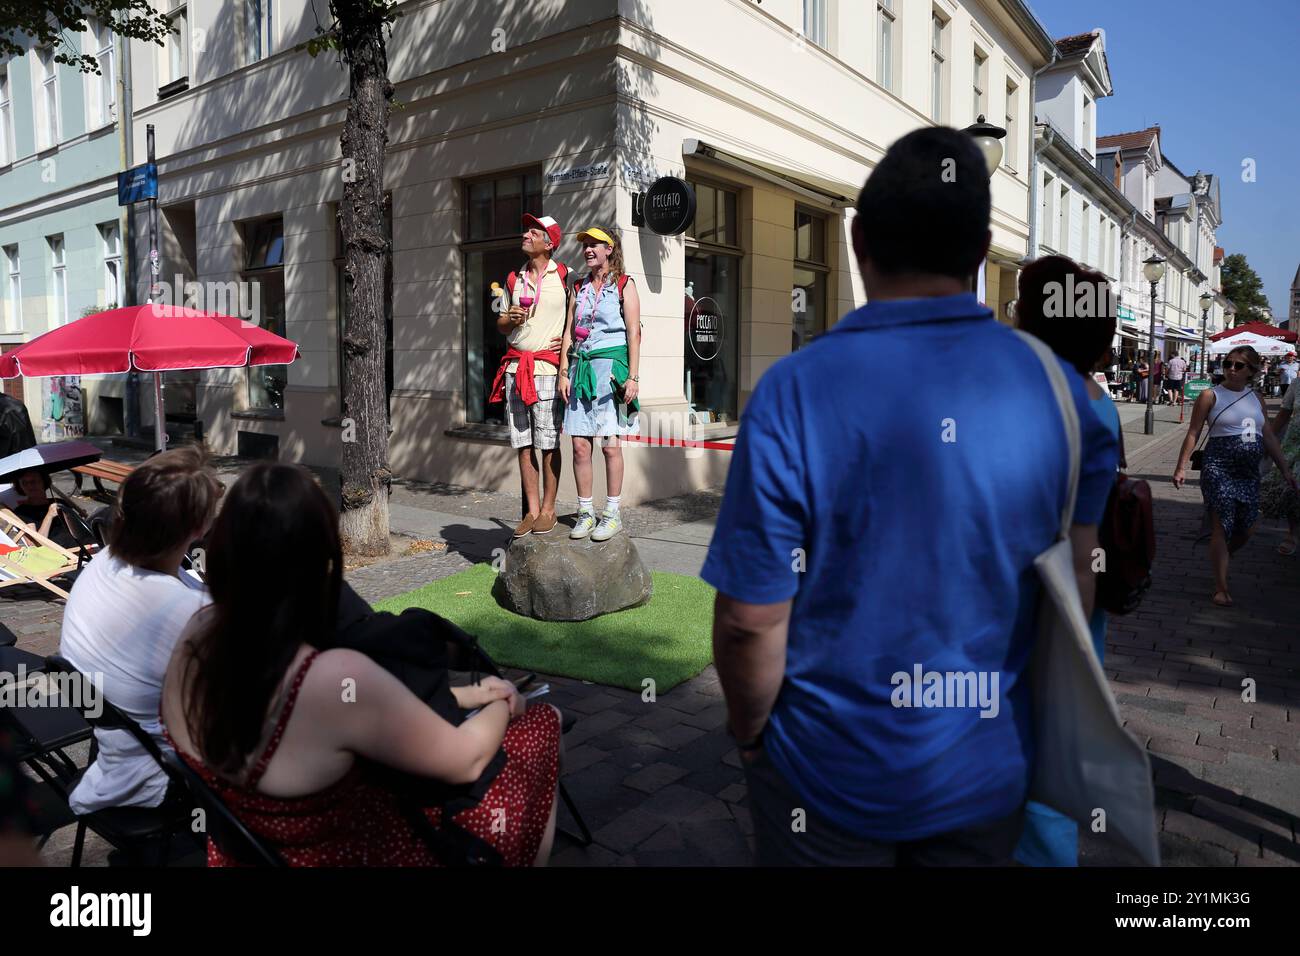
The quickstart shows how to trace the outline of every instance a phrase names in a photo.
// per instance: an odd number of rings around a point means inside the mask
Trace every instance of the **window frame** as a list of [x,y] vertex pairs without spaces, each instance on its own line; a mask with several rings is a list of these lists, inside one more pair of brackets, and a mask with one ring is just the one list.
[[[287,246],[284,228],[284,212],[274,213],[241,221],[237,224],[242,245],[243,258],[239,272],[240,294],[242,298],[244,285],[252,281],[261,281],[262,277],[277,275],[281,286],[285,286],[285,253]],[[244,411],[283,415],[287,404],[288,382],[288,366],[265,365],[245,367]],[[285,388],[281,396],[282,406],[277,408],[271,403],[259,404],[254,402],[251,389],[253,373],[264,373],[273,368],[285,369]],[[256,266],[251,264],[255,244],[260,245],[258,230],[270,227],[277,219],[280,224],[280,245],[279,262]],[[281,321],[283,325],[276,334],[285,335],[287,331],[287,319],[288,289],[283,287],[284,303],[284,314]],[[263,313],[255,318],[259,327],[266,329],[265,297],[259,294],[259,300],[263,306]],[[273,239],[267,243],[268,253],[274,243]]]
[[16,332],[22,330],[22,280],[20,248],[18,242],[0,247],[0,255],[4,255],[6,280],[5,297],[7,306],[5,320],[5,328],[7,332]]
[[274,56],[274,0],[243,0],[243,51],[244,65],[249,66]]
[[988,92],[988,72],[989,57],[977,44],[974,48],[973,63],[973,107],[972,122],[977,122],[980,115],[988,116],[989,112],[987,100]]
[[828,0],[803,0],[803,35],[806,39],[824,50],[829,50],[829,21]]
[[61,106],[61,94],[58,81],[58,64],[54,59],[54,51],[49,48],[36,48],[36,65],[39,81],[34,88],[37,153],[57,147],[62,139]]
[[46,236],[47,247],[51,257],[51,290],[54,306],[49,313],[51,321],[46,324],[50,330],[67,325],[68,321],[67,270],[67,251],[65,233],[59,233]]
[[120,225],[116,220],[98,224],[97,228],[100,238],[104,284],[105,307],[121,307],[122,271],[122,257]]
[[16,147],[14,141],[12,87],[8,63],[0,64],[0,167],[14,163]]
[[[809,335],[807,341],[810,342],[829,329],[829,317],[830,281],[831,272],[829,244],[831,216],[826,212],[804,204],[795,203],[795,246],[792,261],[794,270],[812,271],[816,274],[817,281],[821,282],[821,301],[814,306],[818,309],[818,320],[822,327]],[[799,258],[798,235],[801,215],[809,217],[820,231],[821,237],[822,260],[811,258],[816,246],[815,241],[810,242],[809,258]]]
[[876,40],[877,50],[876,78],[879,86],[892,92],[896,92],[897,64],[897,34],[899,11],[894,8],[894,0],[876,0],[877,18]]
[[[99,74],[87,73],[85,77],[87,116],[87,129],[92,131],[115,123],[117,110],[116,90],[115,36],[110,25],[92,17],[87,20],[87,29],[83,35],[90,39],[82,41],[83,54],[93,56],[100,70]],[[87,54],[86,47],[94,51]]]
[[1020,107],[1019,100],[1020,86],[1008,77],[1006,81],[1006,92],[1005,120],[1007,133],[1003,154],[1003,163],[1009,172],[1017,174],[1019,167],[1018,147],[1019,143],[1019,123]]
[[930,118],[934,123],[942,125],[947,121],[948,56],[947,49],[949,42],[948,28],[950,20],[944,18],[937,8],[931,8],[931,27],[930,114]]

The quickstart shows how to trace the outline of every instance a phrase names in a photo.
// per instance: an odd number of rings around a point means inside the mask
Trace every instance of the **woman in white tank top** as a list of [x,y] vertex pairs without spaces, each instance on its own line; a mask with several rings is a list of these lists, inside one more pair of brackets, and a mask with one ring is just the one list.
[[1260,357],[1252,347],[1241,347],[1227,354],[1223,365],[1224,383],[1202,393],[1197,399],[1172,480],[1177,488],[1184,486],[1186,467],[1207,420],[1210,426],[1202,463],[1202,491],[1211,516],[1210,558],[1215,581],[1214,604],[1226,607],[1233,604],[1228,588],[1229,557],[1249,540],[1259,515],[1260,463],[1264,452],[1277,464],[1288,484],[1295,489],[1296,483],[1276,437],[1267,426],[1267,414],[1262,401],[1251,385],[1260,367]]

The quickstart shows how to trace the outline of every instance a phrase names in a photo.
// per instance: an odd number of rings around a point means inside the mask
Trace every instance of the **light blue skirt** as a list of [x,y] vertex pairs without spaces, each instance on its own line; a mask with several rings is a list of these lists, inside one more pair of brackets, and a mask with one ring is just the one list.
[[565,411],[563,429],[567,435],[582,437],[590,437],[612,435],[639,435],[639,415],[630,411],[626,413],[627,425],[620,425],[618,408],[613,392],[612,377],[613,359],[594,359],[591,364],[595,374],[597,395],[594,401],[578,400],[573,387],[574,368],[569,371],[570,387],[569,400]]

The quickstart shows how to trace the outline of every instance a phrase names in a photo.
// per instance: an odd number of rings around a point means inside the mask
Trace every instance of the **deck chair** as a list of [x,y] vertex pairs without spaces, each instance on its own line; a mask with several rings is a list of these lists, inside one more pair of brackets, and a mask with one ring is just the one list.
[[53,583],[54,579],[62,577],[78,570],[82,563],[76,555],[28,527],[17,515],[7,509],[0,508],[0,589],[16,585],[33,584],[50,591],[66,601],[68,592]]
[[[191,826],[191,807],[165,805],[158,807],[110,807],[77,817],[77,827],[71,867],[79,867],[87,828],[94,831],[135,862],[145,862],[147,849],[156,845],[158,850],[156,861],[164,867],[170,858],[173,839],[178,833],[194,836]],[[128,732],[163,769],[167,776],[185,786],[189,782],[177,776],[164,762],[161,749],[151,735],[129,716],[117,708],[100,693],[93,700],[86,694],[81,695],[81,706],[76,708],[90,728],[100,730],[120,730]],[[65,659],[56,654],[45,659],[46,674],[69,675],[90,682]],[[84,770],[73,776],[65,776],[59,781],[70,795]],[[206,841],[194,840],[198,848],[204,846]],[[92,745],[91,763],[94,759],[96,748]]]

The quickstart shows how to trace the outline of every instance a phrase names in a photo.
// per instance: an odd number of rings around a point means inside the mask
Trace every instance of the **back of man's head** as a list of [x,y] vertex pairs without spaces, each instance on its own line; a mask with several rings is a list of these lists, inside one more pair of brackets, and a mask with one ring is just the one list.
[[936,275],[962,279],[972,276],[987,251],[991,202],[987,164],[971,135],[946,127],[929,127],[911,132],[893,144],[864,184],[858,199],[854,230],[859,232],[858,251],[876,273],[889,276]]
[[108,537],[109,546],[116,557],[134,566],[158,569],[158,563],[180,547],[189,545],[196,537],[204,533],[216,510],[223,488],[214,471],[208,465],[204,455],[198,448],[188,447],[164,452],[137,466],[121,485]]

